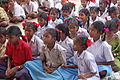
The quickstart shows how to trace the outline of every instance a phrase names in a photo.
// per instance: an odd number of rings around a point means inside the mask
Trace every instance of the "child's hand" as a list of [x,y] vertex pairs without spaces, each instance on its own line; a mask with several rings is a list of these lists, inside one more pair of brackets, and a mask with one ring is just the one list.
[[78,78],[82,79],[86,79],[87,78],[86,75],[78,75]]
[[15,67],[11,69],[8,69],[6,72],[6,76],[8,76],[9,77],[14,75],[17,71],[19,69],[18,66]]
[[64,68],[65,67],[67,67],[67,65],[63,64],[60,66]]
[[45,71],[50,74],[50,73],[54,72],[48,67],[45,67]]

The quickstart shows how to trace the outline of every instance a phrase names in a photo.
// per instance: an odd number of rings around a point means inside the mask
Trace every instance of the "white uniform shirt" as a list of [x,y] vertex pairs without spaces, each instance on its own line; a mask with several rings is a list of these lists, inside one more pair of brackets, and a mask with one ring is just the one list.
[[92,53],[95,57],[96,62],[107,62],[114,61],[114,58],[112,54],[112,47],[105,41],[101,41],[100,39],[98,40],[91,45],[91,46],[87,48],[88,51]]
[[36,33],[35,33],[41,40],[42,38],[44,33],[47,28],[54,28],[52,26],[48,24],[48,26],[46,26],[44,25],[43,27],[39,26]]
[[74,56],[74,52],[72,47],[73,45],[73,40],[68,37],[65,37],[67,38],[63,41],[58,42],[61,46],[67,50],[66,56],[67,60],[71,57]]
[[89,37],[90,36],[86,29],[79,27],[79,29],[77,33],[79,35],[83,35]]
[[30,13],[35,11],[35,3],[31,1],[30,0],[29,4],[27,4],[23,5],[24,10],[26,14]]
[[60,19],[56,19],[55,21],[50,20],[48,23],[54,28],[57,26],[55,25],[61,24],[64,22]]
[[27,43],[31,46],[32,51],[32,55],[35,56],[41,55],[39,54],[42,52],[42,48],[44,45],[43,41],[37,36],[35,35],[34,34],[30,42]]
[[23,16],[25,19],[25,13],[23,7],[22,9],[22,5],[21,7],[15,0],[14,4],[14,8],[12,12],[13,16]]
[[[89,52],[86,50],[81,53],[80,56],[78,56],[79,53],[75,53],[75,63],[78,66],[78,75],[80,75],[80,74],[88,74],[89,73],[92,72],[92,73],[96,73],[96,75],[92,76],[91,78],[94,77],[98,78],[97,80],[100,80],[99,75],[97,64],[96,64],[94,56]],[[92,80],[92,79],[89,78],[89,79],[85,79],[85,80],[89,80],[90,79],[90,80]],[[93,80],[94,80],[94,79]]]

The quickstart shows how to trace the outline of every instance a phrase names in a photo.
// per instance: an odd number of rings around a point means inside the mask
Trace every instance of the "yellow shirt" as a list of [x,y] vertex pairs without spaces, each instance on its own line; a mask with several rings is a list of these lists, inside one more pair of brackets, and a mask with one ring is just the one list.
[[9,19],[5,11],[1,6],[0,8],[0,20],[9,20]]

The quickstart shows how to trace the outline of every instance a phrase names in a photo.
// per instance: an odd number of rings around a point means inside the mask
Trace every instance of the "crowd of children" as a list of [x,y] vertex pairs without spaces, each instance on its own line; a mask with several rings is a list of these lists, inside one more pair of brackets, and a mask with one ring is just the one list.
[[[71,2],[68,0],[10,0],[1,0],[0,5],[0,79],[11,80],[100,80],[110,75],[114,72],[120,71],[120,13],[120,0],[81,0],[78,9],[76,8],[76,4]],[[24,31],[25,36],[23,36],[19,26],[8,25],[13,22],[14,24],[21,23]],[[37,22],[28,21],[28,20],[37,19]]]

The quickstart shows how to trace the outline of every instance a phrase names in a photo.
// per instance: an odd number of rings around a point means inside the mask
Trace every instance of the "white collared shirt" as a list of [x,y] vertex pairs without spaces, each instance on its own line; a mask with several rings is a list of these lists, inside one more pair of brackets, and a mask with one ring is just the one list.
[[44,33],[47,28],[54,28],[52,26],[48,24],[48,26],[46,26],[44,25],[43,27],[39,26],[36,33],[35,33],[41,40],[42,38]]
[[[94,56],[89,52],[87,50],[85,50],[78,56],[79,53],[77,52],[77,53],[75,53],[75,64],[78,66],[78,75],[80,75],[80,74],[88,74],[88,73],[92,72],[92,73],[96,73],[96,75],[94,75],[94,77],[97,77],[98,79],[97,80],[100,80],[99,75],[97,64],[96,64]],[[89,80],[90,78],[85,80]],[[92,77],[93,77],[93,76]],[[91,80],[92,80],[92,79]]]
[[114,58],[112,54],[112,47],[105,41],[101,41],[101,39],[98,40],[91,45],[91,46],[87,48],[88,51],[92,53],[95,57],[96,62],[107,62],[114,61]]
[[61,24],[64,22],[60,19],[56,19],[55,21],[50,20],[48,23],[54,28],[57,26],[55,25]]
[[107,7],[102,15],[101,16],[99,11],[99,17],[102,18],[106,23],[106,18],[109,16],[107,11]]
[[77,33],[79,35],[83,35],[89,37],[90,36],[86,29],[79,27],[79,29]]
[[74,56],[73,44],[73,40],[68,37],[65,37],[67,38],[63,41],[58,42],[61,46],[67,50],[66,56],[67,60],[71,57]]
[[35,35],[34,34],[30,42],[27,43],[31,46],[32,51],[32,55],[35,56],[41,55],[39,54],[42,52],[42,48],[44,45],[43,41],[37,36]]
[[22,5],[21,7],[15,0],[14,4],[14,8],[12,12],[13,16],[23,16],[25,19],[25,13],[23,7],[22,9]]
[[29,4],[27,4],[23,5],[24,10],[26,14],[36,11],[34,10],[35,8],[35,3],[31,1],[30,0]]

